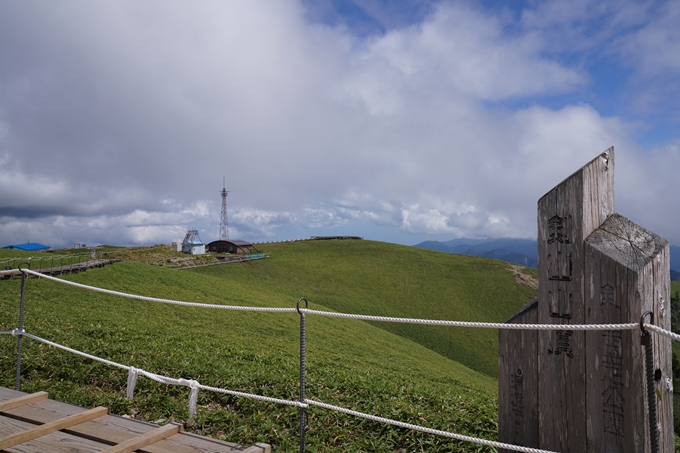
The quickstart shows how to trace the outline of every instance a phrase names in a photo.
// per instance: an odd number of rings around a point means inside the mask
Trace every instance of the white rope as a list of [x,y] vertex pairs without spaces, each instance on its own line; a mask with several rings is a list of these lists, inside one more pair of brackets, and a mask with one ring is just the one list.
[[[543,331],[560,330],[589,331],[622,330],[632,330],[639,327],[639,323],[601,324],[525,324],[503,323],[474,322],[393,317],[353,314],[314,310],[306,308],[300,308],[298,312],[312,315],[379,322],[386,322],[459,327],[499,329],[508,330],[539,330]],[[28,269],[22,269],[22,271],[32,275],[73,286],[94,291],[134,299],[175,305],[202,308],[262,312],[279,312],[288,313],[297,312],[298,308],[252,307],[223,305],[188,302],[150,297],[114,291],[82,284],[39,273]],[[651,329],[680,341],[680,336],[652,325]]]
[[336,312],[321,311],[301,308],[300,312],[308,314],[331,317],[380,322],[408,323],[413,324],[446,326],[499,329],[518,330],[631,330],[639,327],[639,323],[607,324],[523,324],[501,323],[473,322],[423,319],[391,317],[364,315],[340,313]]
[[74,257],[89,257],[91,253],[87,252],[88,253],[84,253],[61,255],[55,255],[47,257],[42,256],[19,257],[0,259],[0,265],[7,262],[14,261],[26,262],[43,261],[53,261],[71,258]]
[[143,375],[157,382],[169,385],[176,385],[188,387],[190,388],[190,394],[188,406],[189,408],[189,419],[193,419],[197,411],[197,404],[198,392],[200,385],[198,381],[191,379],[175,379],[159,375],[142,370],[138,370],[138,373]]
[[[97,357],[53,342],[31,334],[24,332],[20,333],[26,337],[30,338],[48,345],[83,357],[102,363],[122,369],[129,370],[130,367],[122,364]],[[19,328],[14,330],[19,334]]]
[[127,385],[127,390],[126,395],[127,399],[132,400],[134,396],[134,391],[137,379],[138,374],[138,370],[134,367],[130,366],[128,374]]
[[440,430],[433,429],[376,416],[312,400],[305,399],[306,403],[311,406],[315,406],[378,422],[413,430],[441,436],[492,447],[528,453],[555,453],[555,452],[514,445],[467,436]]
[[189,419],[193,419],[196,413],[197,409],[197,405],[198,393],[200,384],[195,380],[189,380],[189,386],[191,390],[190,392],[189,405]]
[[198,385],[200,389],[207,390],[214,392],[220,393],[227,394],[239,397],[243,397],[261,401],[286,405],[305,408],[309,406],[304,403],[297,401],[293,401],[274,398],[262,396],[251,394],[230,390],[202,385]]
[[10,275],[14,275],[17,274],[18,270],[16,269],[9,269],[11,270],[6,270],[0,271],[0,276]]
[[168,385],[176,385],[189,387],[191,390],[189,401],[189,410],[191,418],[196,413],[198,390],[202,389],[214,392],[220,393],[262,401],[300,407],[307,407],[307,405],[298,401],[292,401],[253,394],[214,387],[202,385],[197,381],[192,379],[176,379],[146,371],[141,369],[100,358],[50,341],[18,329],[13,329],[15,330],[8,332],[16,336],[21,335],[30,338],[56,348],[105,364],[123,369],[128,371],[127,388],[126,394],[128,399],[133,399],[134,390],[138,376],[142,375],[156,382]]
[[[461,327],[486,328],[516,330],[630,330],[637,328],[638,323],[613,324],[514,324],[435,320],[364,315],[312,310],[304,308],[300,308],[299,312],[313,315],[380,322],[388,322]],[[298,311],[296,308],[250,307],[197,303],[148,297],[99,288],[57,278],[26,269],[21,271],[37,276],[58,282],[81,288],[113,295],[140,300],[192,307],[262,312],[285,312],[289,313]]]
[[[200,389],[263,401],[305,408],[311,405],[386,424],[463,441],[509,450],[531,453],[554,453],[549,451],[507,444],[424,427],[359,412],[307,399],[303,402],[279,399],[202,385],[198,381],[191,379],[176,379],[159,375],[104,359],[61,345],[25,332],[19,329],[8,331],[0,331],[0,334],[22,335],[74,354],[108,365],[128,370],[127,389],[127,397],[132,400],[138,375],[142,375],[160,383],[190,387],[189,408],[190,420],[196,415],[198,394]],[[389,322],[460,327],[520,330],[575,330],[579,331],[610,330],[632,330],[639,327],[639,323],[604,324],[513,324],[417,319],[351,314],[296,308],[246,307],[186,302],[142,296],[104,289],[56,278],[23,268],[23,272],[58,282],[103,293],[140,300],[193,307],[266,312],[294,312],[331,317],[380,322]],[[680,342],[680,335],[651,324],[643,324],[643,327]]]
[[70,281],[43,274],[27,269],[22,269],[23,272],[39,277],[77,287],[107,294],[134,299],[167,304],[203,308],[248,311],[263,312],[296,312],[296,308],[253,307],[235,306],[189,302],[157,298],[132,294],[99,288]]
[[[127,398],[132,399],[137,378],[140,374],[157,382],[169,385],[179,385],[191,388],[189,400],[189,418],[193,418],[197,412],[197,401],[199,388],[205,390],[263,401],[305,408],[309,406],[315,406],[386,424],[463,441],[509,450],[530,453],[554,453],[548,451],[487,440],[429,428],[371,415],[360,412],[307,399],[303,403],[298,401],[292,401],[274,398],[202,385],[198,381],[191,379],[176,379],[160,375],[104,359],[61,345],[31,334],[19,329],[13,329],[12,331],[0,332],[17,336],[21,335],[77,355],[99,362],[123,369],[128,370],[127,391]],[[607,330],[623,330],[615,327],[619,325],[629,329],[631,325],[638,328],[639,324],[606,325],[576,325],[568,327],[585,327],[577,330],[603,330],[599,328],[605,326]],[[644,327],[680,342],[680,336],[654,325],[648,324],[643,324]],[[529,327],[546,327],[541,325],[525,325]],[[488,323],[463,323],[467,324],[490,324]]]
[[643,326],[647,329],[651,330],[665,336],[669,337],[674,340],[676,341],[680,341],[680,335],[664,329],[655,325],[644,323]]

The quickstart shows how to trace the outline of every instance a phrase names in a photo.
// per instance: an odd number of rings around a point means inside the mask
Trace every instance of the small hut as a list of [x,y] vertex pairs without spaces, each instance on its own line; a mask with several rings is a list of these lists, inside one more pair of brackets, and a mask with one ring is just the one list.
[[258,249],[251,243],[243,240],[217,240],[207,244],[207,250],[212,253],[226,253],[242,255],[247,255],[260,253]]
[[187,253],[194,255],[198,255],[205,254],[205,246],[202,242],[197,230],[188,230],[186,235],[182,243],[182,252]]

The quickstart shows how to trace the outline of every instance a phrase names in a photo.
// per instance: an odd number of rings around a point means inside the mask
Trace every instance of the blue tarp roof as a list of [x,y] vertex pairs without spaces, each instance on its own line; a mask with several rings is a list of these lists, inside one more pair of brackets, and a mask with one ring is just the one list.
[[50,248],[50,247],[42,244],[36,243],[27,243],[25,244],[21,244],[11,245],[3,247],[3,248],[8,249],[15,249],[27,251],[32,251],[45,250]]

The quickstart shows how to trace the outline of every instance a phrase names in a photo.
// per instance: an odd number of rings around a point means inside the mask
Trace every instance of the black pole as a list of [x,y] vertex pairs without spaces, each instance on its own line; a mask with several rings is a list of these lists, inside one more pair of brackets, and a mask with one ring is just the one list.
[[[302,297],[297,301],[297,310],[300,316],[300,397],[299,402],[305,404],[305,384],[306,352],[306,332],[305,313],[301,311],[301,303],[303,300],[305,304],[304,308],[308,308],[308,302],[306,298]],[[306,408],[301,406],[299,410],[300,426],[299,430],[300,444],[299,449],[300,453],[305,453],[305,436],[307,420],[306,413]]]
[[652,453],[660,453],[658,433],[657,408],[657,399],[655,389],[653,346],[651,333],[643,327],[645,317],[650,314],[650,323],[654,323],[654,317],[652,311],[647,311],[642,316],[640,322],[640,327],[642,331],[641,343],[645,348],[645,362],[647,386],[647,391],[649,418],[649,425],[651,449]]
[[[24,314],[25,292],[25,286],[27,275],[25,272],[22,272],[21,293],[20,299],[19,316],[19,323],[17,337],[17,360],[16,367],[15,390],[20,391],[21,364],[22,352],[22,341],[23,337],[22,334],[24,330]],[[22,266],[19,266],[20,271]]]

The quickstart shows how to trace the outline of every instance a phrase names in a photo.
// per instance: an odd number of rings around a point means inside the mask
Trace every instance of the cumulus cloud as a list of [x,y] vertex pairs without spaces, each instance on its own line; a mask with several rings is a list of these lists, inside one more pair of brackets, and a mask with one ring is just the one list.
[[[32,240],[64,245],[74,242],[155,243],[179,239],[188,227],[198,226],[205,241],[215,239],[219,224],[219,193],[223,176],[227,179],[230,236],[241,235],[250,240],[274,239],[283,231],[300,233],[368,225],[386,226],[410,234],[449,234],[455,236],[535,236],[535,202],[543,193],[609,146],[616,145],[624,158],[640,163],[651,157],[644,175],[624,170],[616,187],[631,187],[658,171],[657,181],[671,181],[669,168],[658,163],[673,156],[673,145],[647,153],[632,141],[638,123],[599,112],[587,99],[554,104],[546,100],[585,92],[593,77],[582,63],[563,58],[551,26],[569,33],[577,49],[587,49],[589,37],[604,42],[624,29],[630,39],[609,52],[613,55],[625,45],[643,47],[660,39],[642,27],[633,2],[618,12],[611,2],[594,9],[584,1],[565,17],[563,2],[544,2],[515,18],[460,1],[431,4],[412,22],[402,13],[375,15],[385,32],[360,34],[346,25],[310,21],[310,9],[296,1],[226,3],[212,0],[193,5],[171,1],[97,3],[75,0],[45,5],[30,1],[5,4],[0,24],[0,166],[0,241],[21,242],[28,231]],[[611,25],[596,33],[581,26],[589,14]],[[361,3],[368,15],[377,5],[369,1]],[[675,39],[667,26],[664,40]],[[628,205],[637,213],[641,202]]]
[[675,2],[669,2],[659,6],[651,15],[650,20],[633,32],[631,38],[620,42],[620,50],[637,59],[639,63],[635,65],[636,70],[646,76],[657,76],[668,71],[677,75],[680,71],[680,31],[678,25],[680,18],[680,6]]
[[411,89],[417,89],[419,94],[426,89],[431,96],[451,95],[470,97],[476,100],[497,100],[516,97],[568,91],[585,82],[584,74],[543,57],[541,43],[529,34],[515,36],[504,33],[503,24],[499,19],[460,4],[442,6],[426,21],[403,30],[394,30],[374,41],[363,59],[374,64],[383,61],[404,79],[403,84]]

